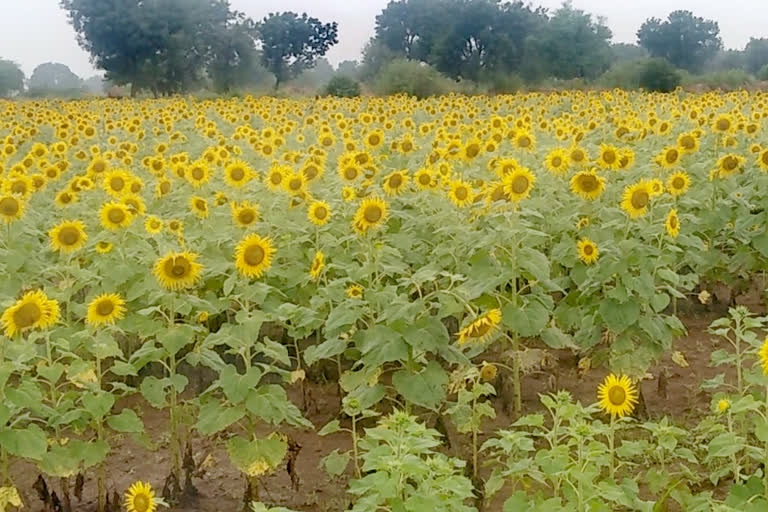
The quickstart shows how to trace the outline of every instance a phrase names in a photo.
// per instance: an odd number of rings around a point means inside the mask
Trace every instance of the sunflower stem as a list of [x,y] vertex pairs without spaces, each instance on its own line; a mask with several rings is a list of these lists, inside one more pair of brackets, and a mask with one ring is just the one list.
[[[106,508],[105,469],[103,461],[99,465],[97,471],[98,504],[98,512],[105,512]],[[97,387],[100,392],[102,388],[102,375],[101,358],[97,356],[96,359],[96,365]],[[104,431],[101,417],[97,421],[97,438],[100,442],[104,440]]]
[[615,481],[615,427],[616,415],[611,413],[611,418],[609,434],[608,442],[609,440],[610,462],[610,472],[611,480]]
[[[764,490],[765,496],[768,496],[768,439],[764,443],[764,466],[763,470]],[[766,395],[765,399],[766,413],[766,417],[768,417],[768,383],[766,386]]]

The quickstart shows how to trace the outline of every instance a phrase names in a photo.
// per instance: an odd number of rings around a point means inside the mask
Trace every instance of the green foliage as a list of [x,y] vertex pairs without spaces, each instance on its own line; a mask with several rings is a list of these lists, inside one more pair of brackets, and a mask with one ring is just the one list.
[[325,88],[325,94],[338,97],[356,97],[360,95],[361,91],[359,82],[348,76],[339,74],[333,77]]
[[661,92],[665,93],[672,92],[681,82],[681,76],[672,64],[663,59],[649,59],[643,65],[639,72],[638,79],[638,85],[642,88],[650,92]]
[[762,81],[768,81],[768,64],[766,64],[758,71],[757,78]]
[[24,73],[17,64],[9,60],[0,59],[0,97],[6,97],[12,93],[22,92],[24,89]]
[[648,57],[648,54],[646,50],[640,46],[634,44],[620,43],[614,43],[610,45],[611,49],[612,58],[614,62],[619,63],[625,61],[637,61]]
[[35,68],[29,80],[28,88],[30,96],[65,95],[77,95],[82,91],[83,81],[64,64],[55,63],[42,64]]
[[640,78],[648,63],[648,59],[638,59],[640,60],[620,61],[616,63],[597,80],[601,86],[609,88],[619,88],[627,90],[634,90],[640,88]]
[[264,67],[274,74],[276,78],[275,89],[279,88],[280,84],[299,75],[303,71],[314,66],[318,58],[324,56],[330,48],[338,42],[337,38],[338,28],[336,22],[323,24],[320,20],[310,17],[305,13],[300,16],[291,12],[284,12],[279,14],[272,13],[263,19],[258,25],[258,37],[262,46],[262,63]]
[[357,497],[355,504],[351,510],[355,512],[372,512],[383,509],[407,512],[421,512],[427,510],[439,510],[449,512],[471,512],[477,509],[466,504],[473,496],[473,487],[471,481],[462,475],[463,461],[445,456],[436,450],[441,444],[438,431],[427,428],[413,416],[403,412],[396,412],[385,418],[374,428],[368,429],[360,444],[366,475],[350,482],[349,492]]
[[747,68],[751,73],[757,73],[768,66],[768,38],[750,38],[750,40],[746,46],[744,52],[744,56]]
[[667,19],[663,21],[658,18],[652,18],[643,23],[637,34],[639,44],[647,50],[652,57],[664,58],[676,67],[692,71],[698,70],[723,47],[719,34],[719,27],[716,22],[695,16],[692,12],[679,10],[670,13]]
[[454,84],[446,77],[434,68],[423,63],[401,59],[397,59],[390,62],[382,68],[374,82],[374,90],[381,95],[406,94],[420,98],[424,98],[447,93],[454,88]]
[[697,75],[684,75],[682,82],[685,86],[696,85],[703,85],[710,89],[734,90],[748,86],[754,82],[754,77],[742,69],[731,69],[727,70],[711,72]]

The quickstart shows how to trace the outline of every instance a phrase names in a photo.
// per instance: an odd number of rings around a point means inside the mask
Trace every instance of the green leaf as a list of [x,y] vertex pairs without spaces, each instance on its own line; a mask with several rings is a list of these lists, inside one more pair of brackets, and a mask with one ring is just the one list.
[[87,392],[82,397],[82,402],[85,409],[91,414],[93,418],[98,420],[104,418],[109,412],[113,406],[116,398],[111,394],[103,391],[98,392]]
[[111,416],[107,419],[107,423],[112,430],[123,433],[138,433],[144,431],[144,426],[142,421],[133,409],[126,408],[121,411],[120,414]]
[[339,420],[333,420],[325,425],[318,433],[319,436],[324,436],[332,434],[338,432],[341,428]]
[[550,275],[550,265],[549,260],[546,255],[535,249],[528,247],[523,247],[518,250],[518,256],[517,260],[520,269],[526,272],[538,281],[545,281],[549,279]]
[[729,457],[741,451],[744,447],[744,439],[730,432],[726,432],[717,436],[711,440],[708,446],[708,454],[707,459]]
[[196,427],[199,432],[203,435],[209,436],[225,429],[242,418],[245,414],[245,409],[242,407],[228,407],[219,402],[214,400],[207,403],[199,408],[198,421]]
[[252,465],[257,462],[265,462],[273,469],[279,466],[285,456],[287,449],[287,442],[277,438],[259,439],[248,441],[239,437],[231,438],[227,443],[227,450],[231,460],[235,466],[243,472],[247,472]]
[[632,301],[620,303],[612,299],[602,300],[599,309],[600,315],[608,328],[613,332],[617,334],[622,332],[637,322],[640,316],[640,307],[639,303]]
[[330,338],[319,344],[311,346],[304,350],[303,357],[306,364],[311,366],[316,362],[322,359],[329,359],[344,352],[347,347],[347,342],[338,338]]
[[90,340],[86,340],[85,345],[88,352],[98,359],[117,358],[123,358],[123,353],[116,340],[105,331],[103,331]]
[[428,409],[435,410],[445,398],[449,379],[448,375],[436,361],[430,361],[425,368],[418,373],[412,373],[407,370],[399,370],[393,375],[392,382],[397,392],[410,402]]
[[654,295],[651,304],[655,312],[660,313],[669,305],[671,299],[668,294],[664,293],[658,293]]
[[194,343],[195,339],[195,332],[194,328],[188,325],[176,325],[167,330],[162,335],[158,336],[158,340],[169,355],[175,355],[182,349],[188,345]]
[[548,346],[553,349],[575,348],[575,344],[570,336],[557,327],[550,327],[543,330],[541,336],[542,341]]
[[8,454],[22,458],[40,461],[46,453],[48,445],[46,435],[41,428],[36,425],[30,425],[23,429],[11,429],[0,431],[0,445],[6,450]]
[[143,397],[146,399],[149,404],[158,409],[163,409],[166,405],[166,394],[164,382],[153,376],[144,378],[140,386],[140,391]]
[[240,375],[237,370],[233,365],[228,365],[220,372],[219,382],[226,397],[231,402],[237,404],[243,402],[251,389],[256,387],[261,379],[262,373],[258,367],[250,367],[245,375]]
[[531,300],[521,308],[515,308],[511,303],[504,307],[503,312],[503,324],[511,330],[524,337],[531,337],[539,335],[547,325],[549,323],[550,311],[546,306],[537,300]]
[[341,452],[337,449],[335,449],[325,457],[322,460],[325,469],[328,474],[333,477],[338,477],[344,473],[351,459],[349,452]]

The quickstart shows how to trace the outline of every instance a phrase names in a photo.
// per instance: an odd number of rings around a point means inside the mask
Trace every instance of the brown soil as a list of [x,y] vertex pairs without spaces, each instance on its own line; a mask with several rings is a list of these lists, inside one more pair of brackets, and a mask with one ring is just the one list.
[[[687,368],[680,367],[668,355],[648,372],[653,376],[642,383],[642,390],[649,417],[670,416],[682,424],[693,419],[709,408],[709,396],[700,390],[701,381],[721,372],[709,367],[710,354],[719,342],[706,332],[707,326],[722,314],[698,313],[683,318],[689,334],[677,342],[675,348],[684,355],[689,364]],[[321,459],[336,448],[342,451],[350,449],[350,439],[345,433],[321,437],[314,432],[291,429],[281,429],[302,446],[296,462],[301,486],[294,492],[285,466],[272,475],[262,479],[263,485],[258,492],[265,503],[310,512],[335,512],[349,508],[349,498],[345,493],[347,477],[332,480],[322,468]],[[193,506],[172,509],[177,512],[235,512],[241,510],[245,482],[229,462],[226,452],[220,448],[213,448],[211,441],[192,440],[192,445],[198,462],[209,454],[213,457],[204,477],[195,481],[199,496]],[[108,461],[108,486],[121,494],[136,480],[151,482],[156,489],[161,488],[169,467],[166,446],[162,439],[153,438],[161,449],[149,451],[125,438],[114,446]],[[523,383],[523,406],[526,413],[540,409],[538,394],[567,388],[580,402],[590,403],[595,400],[595,389],[606,373],[601,370],[592,370],[583,375],[577,367],[577,359],[569,352],[557,352],[557,369],[527,376]],[[319,429],[338,415],[339,401],[335,384],[311,384],[311,408],[305,415]],[[37,511],[42,510],[32,487],[39,473],[30,464],[16,463],[12,468],[12,475],[27,504],[26,510]],[[83,501],[73,503],[73,510],[80,512],[95,511],[95,474],[88,474],[86,478]],[[143,414],[147,432],[154,434],[165,431],[168,417],[147,406]],[[499,414],[496,420],[485,429],[489,432],[508,426],[513,421],[504,411],[503,398],[498,398],[495,406]],[[466,457],[468,453],[466,439],[449,429],[452,454]],[[501,501],[495,500],[487,511],[501,510]],[[292,397],[297,404],[300,393],[292,389]],[[659,387],[660,375],[667,385]]]

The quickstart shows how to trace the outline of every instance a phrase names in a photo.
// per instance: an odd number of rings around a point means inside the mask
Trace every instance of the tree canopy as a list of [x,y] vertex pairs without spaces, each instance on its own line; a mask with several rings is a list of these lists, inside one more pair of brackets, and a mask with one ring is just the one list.
[[81,78],[71,71],[69,67],[60,63],[44,63],[35,68],[29,80],[28,86],[30,93],[38,95],[61,92],[70,92],[79,90],[84,86]]
[[262,62],[265,68],[274,74],[276,79],[275,88],[279,87],[281,83],[297,76],[304,70],[314,67],[318,58],[323,57],[332,46],[338,43],[338,26],[336,22],[324,23],[316,18],[310,17],[305,13],[301,15],[291,12],[271,13],[258,24],[258,38],[261,44]]
[[677,67],[691,71],[697,71],[722,48],[722,42],[719,35],[719,23],[695,16],[691,11],[673,11],[664,22],[658,18],[650,18],[641,27],[637,33],[638,41],[641,46],[648,50],[651,56],[664,58]]
[[24,83],[25,75],[18,65],[12,61],[0,58],[0,97],[6,97],[14,93],[22,92],[24,89]]

